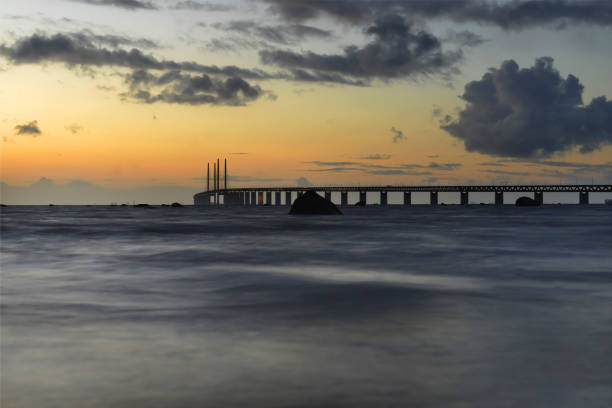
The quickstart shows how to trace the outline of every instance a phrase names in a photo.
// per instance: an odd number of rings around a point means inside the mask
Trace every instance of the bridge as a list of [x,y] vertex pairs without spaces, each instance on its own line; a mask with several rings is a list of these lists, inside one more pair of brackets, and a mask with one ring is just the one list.
[[[388,193],[403,193],[403,205],[412,205],[411,193],[418,192],[429,192],[429,205],[438,205],[438,192],[453,192],[459,194],[459,202],[463,205],[468,205],[470,193],[482,193],[487,192],[494,193],[496,205],[504,205],[504,193],[516,192],[523,193],[533,193],[534,199],[542,205],[544,201],[544,193],[563,193],[572,192],[578,194],[580,204],[589,204],[589,193],[597,192],[612,193],[612,185],[561,185],[475,185],[453,186],[317,186],[301,187],[297,186],[279,187],[214,188],[194,195],[194,205],[198,206],[207,205],[290,205],[295,197],[299,196],[308,191],[320,192],[326,199],[331,200],[331,192],[340,192],[340,203],[335,203],[344,206],[349,205],[348,198],[348,192],[359,192],[359,203],[367,204],[367,191],[380,194],[380,205],[388,205]],[[215,183],[215,187],[219,187],[220,183]]]
[[403,193],[403,205],[412,205],[412,192],[429,192],[429,205],[438,205],[438,193],[443,192],[459,193],[460,205],[469,205],[469,193],[477,193],[490,192],[494,193],[496,205],[504,205],[504,193],[509,192],[533,193],[535,199],[539,204],[543,204],[544,193],[574,192],[578,194],[580,204],[589,204],[589,192],[603,192],[612,193],[612,185],[496,185],[432,186],[403,186],[399,185],[373,186],[314,186],[302,187],[298,186],[280,187],[254,187],[228,188],[227,179],[227,159],[224,160],[224,169],[223,188],[221,188],[221,169],[219,159],[213,163],[212,188],[211,183],[210,164],[207,164],[206,181],[206,191],[194,195],[194,205],[198,206],[219,205],[291,205],[294,197],[298,197],[308,191],[322,192],[325,198],[332,201],[332,192],[340,192],[340,203],[335,203],[344,206],[349,205],[348,198],[348,192],[359,192],[359,203],[367,206],[367,192],[379,193],[380,205],[388,206],[388,193]]

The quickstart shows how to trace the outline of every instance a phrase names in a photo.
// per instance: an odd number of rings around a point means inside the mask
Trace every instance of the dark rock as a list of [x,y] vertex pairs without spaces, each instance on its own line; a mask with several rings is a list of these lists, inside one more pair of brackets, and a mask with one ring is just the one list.
[[289,214],[296,215],[310,214],[317,215],[325,215],[342,214],[340,210],[329,200],[322,197],[314,191],[307,191],[306,193],[296,199],[292,205]]
[[136,204],[132,207],[139,208],[150,208],[152,207],[148,204],[144,204],[140,203],[142,204]]
[[364,201],[359,201],[353,205],[357,206],[366,206],[366,202]]
[[529,197],[523,196],[517,199],[515,203],[516,206],[539,206],[540,204],[535,200]]
[[125,207],[128,205],[126,204],[121,204],[121,207]]
[[7,205],[5,204],[0,204],[0,207],[7,207]]
[[171,205],[171,207],[179,208],[183,207],[183,205],[177,202],[173,202]]

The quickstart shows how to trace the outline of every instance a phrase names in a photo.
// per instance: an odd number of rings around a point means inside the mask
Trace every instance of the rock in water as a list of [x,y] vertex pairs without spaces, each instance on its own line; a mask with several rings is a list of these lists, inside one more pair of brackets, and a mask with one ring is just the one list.
[[314,191],[308,191],[293,202],[289,214],[294,215],[312,214],[313,215],[325,215],[342,214],[340,210],[330,201],[322,197]]
[[515,203],[516,206],[539,206],[539,203],[535,200],[529,197],[523,196],[517,199]]
[[183,207],[183,205],[177,202],[173,202],[171,205],[171,207],[179,208]]

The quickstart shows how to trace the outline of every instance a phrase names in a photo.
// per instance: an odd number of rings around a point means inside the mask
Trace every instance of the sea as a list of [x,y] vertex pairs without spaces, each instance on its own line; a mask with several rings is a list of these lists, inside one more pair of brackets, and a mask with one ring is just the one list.
[[1,208],[0,404],[3,408],[88,407],[475,407],[612,407],[612,206],[545,205],[533,208],[508,206],[416,206],[346,207],[342,216],[289,216],[287,207],[219,207],[13,206]]

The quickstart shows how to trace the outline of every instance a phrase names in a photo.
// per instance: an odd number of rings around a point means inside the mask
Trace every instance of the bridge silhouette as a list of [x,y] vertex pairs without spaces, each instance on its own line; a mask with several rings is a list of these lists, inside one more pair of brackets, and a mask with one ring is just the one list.
[[390,186],[314,186],[304,187],[296,186],[274,187],[245,187],[214,189],[199,193],[194,195],[194,205],[198,206],[205,205],[290,205],[294,199],[309,190],[322,193],[326,199],[331,200],[331,192],[340,192],[340,200],[339,205],[348,206],[348,192],[359,192],[359,202],[367,204],[367,192],[378,192],[380,196],[380,205],[388,205],[388,193],[403,193],[403,205],[412,205],[411,193],[422,192],[429,192],[429,205],[438,205],[438,192],[458,192],[460,205],[469,205],[469,193],[494,193],[496,205],[506,204],[504,200],[504,193],[533,193],[535,200],[542,205],[544,201],[544,193],[565,193],[572,192],[578,194],[580,204],[589,204],[589,193],[598,192],[612,193],[612,185],[585,185],[575,184],[573,185],[481,185],[447,186],[442,185],[432,186]]
[[459,194],[459,201],[461,205],[469,205],[469,193],[483,193],[490,192],[494,193],[495,205],[504,205],[504,193],[533,193],[535,201],[542,205],[544,201],[544,193],[577,193],[579,198],[579,204],[589,204],[589,193],[597,192],[612,193],[612,185],[608,184],[591,185],[583,184],[566,185],[562,184],[514,185],[468,185],[446,186],[442,185],[432,186],[387,185],[383,186],[288,186],[266,187],[246,187],[228,188],[227,179],[227,160],[224,160],[224,169],[223,188],[221,184],[219,158],[213,165],[212,188],[210,181],[210,166],[207,164],[207,176],[206,191],[194,195],[194,205],[198,206],[215,205],[291,205],[294,196],[299,197],[307,191],[321,192],[325,198],[331,201],[331,192],[340,192],[340,202],[335,204],[343,206],[349,205],[348,198],[348,192],[359,192],[359,203],[367,205],[367,192],[378,192],[380,196],[380,205],[388,205],[388,193],[403,193],[403,205],[412,205],[411,193],[422,192],[429,192],[429,205],[438,205],[438,192],[454,192]]

